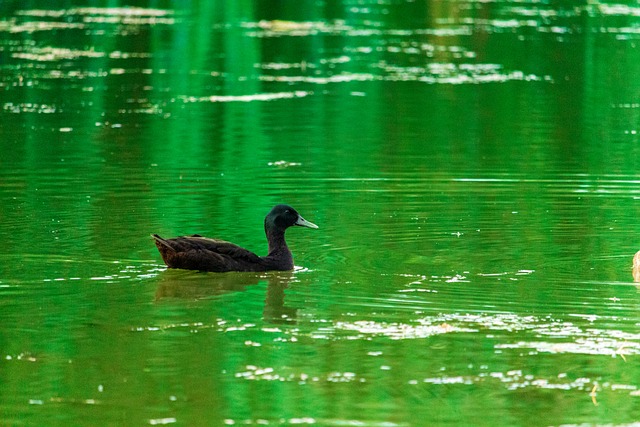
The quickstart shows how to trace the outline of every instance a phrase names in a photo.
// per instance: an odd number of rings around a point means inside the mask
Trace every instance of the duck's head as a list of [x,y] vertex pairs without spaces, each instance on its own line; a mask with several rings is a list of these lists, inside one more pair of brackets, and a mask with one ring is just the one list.
[[296,210],[290,206],[282,204],[275,206],[267,215],[265,218],[265,230],[278,230],[283,231],[292,226],[299,226],[317,229],[318,226],[302,218]]

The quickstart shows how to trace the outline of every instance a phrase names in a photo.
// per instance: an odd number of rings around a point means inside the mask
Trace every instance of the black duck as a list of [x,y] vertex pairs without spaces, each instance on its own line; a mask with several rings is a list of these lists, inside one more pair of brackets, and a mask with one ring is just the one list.
[[285,241],[285,230],[292,226],[300,226],[317,229],[318,226],[302,218],[295,209],[287,205],[277,205],[265,217],[264,226],[268,244],[268,255],[261,257],[250,251],[227,241],[203,237],[199,235],[183,236],[171,239],[165,239],[156,234],[151,235],[166,265],[170,268],[217,272],[238,271],[251,271],[255,272],[277,270],[285,271],[292,270],[294,266],[292,254]]

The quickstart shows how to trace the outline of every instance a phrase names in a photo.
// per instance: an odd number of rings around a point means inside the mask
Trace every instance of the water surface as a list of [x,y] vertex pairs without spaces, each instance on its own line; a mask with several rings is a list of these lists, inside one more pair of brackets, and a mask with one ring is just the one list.
[[[309,2],[292,4],[210,2],[198,6],[158,0],[135,6],[69,2],[60,7],[10,0],[0,4],[0,148],[0,235],[6,248],[0,256],[0,377],[0,418],[6,425],[324,425],[393,426],[448,425],[631,425],[640,422],[639,295],[631,273],[631,258],[638,249],[635,214],[640,194],[638,163],[640,111],[640,14],[637,4],[444,1]],[[165,269],[149,236],[199,233],[230,240],[264,255],[263,217],[280,201],[291,204],[321,229],[291,229],[287,235],[297,266],[293,272],[212,274]]]

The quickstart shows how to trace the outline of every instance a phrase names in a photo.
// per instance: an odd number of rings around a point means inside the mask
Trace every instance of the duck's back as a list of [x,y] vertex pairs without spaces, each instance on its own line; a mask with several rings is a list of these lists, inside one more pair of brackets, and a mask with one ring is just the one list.
[[265,271],[269,268],[262,258],[250,251],[227,241],[202,237],[198,235],[177,237],[172,239],[165,239],[154,233],[155,243],[164,261],[168,267],[195,270],[218,272],[235,271]]

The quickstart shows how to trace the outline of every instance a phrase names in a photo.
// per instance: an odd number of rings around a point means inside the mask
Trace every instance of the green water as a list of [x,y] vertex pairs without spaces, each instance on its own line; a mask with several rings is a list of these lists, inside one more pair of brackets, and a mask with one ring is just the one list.
[[[527,425],[624,426],[640,422],[640,296],[631,274],[631,258],[639,248],[636,210],[640,199],[640,9],[637,2],[435,1],[172,2],[151,0],[129,9],[119,2],[47,2],[3,0],[0,5],[0,254],[0,425],[320,425],[324,426]],[[320,229],[292,229],[286,234],[297,266],[293,273],[219,274],[166,270],[148,234],[171,236],[193,233],[222,238],[266,255],[262,221],[272,205],[288,202]]]

